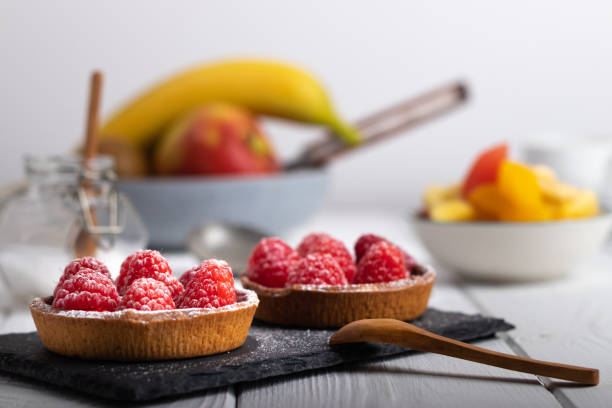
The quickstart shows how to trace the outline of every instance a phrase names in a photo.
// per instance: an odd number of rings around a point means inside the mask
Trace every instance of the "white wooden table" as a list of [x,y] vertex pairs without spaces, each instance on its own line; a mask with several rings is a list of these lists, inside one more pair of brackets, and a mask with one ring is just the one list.
[[[548,283],[513,285],[495,285],[466,282],[438,266],[439,278],[429,304],[437,308],[502,317],[516,325],[517,329],[494,338],[478,342],[480,346],[504,352],[541,359],[599,368],[601,384],[595,387],[581,386],[513,372],[437,355],[421,354],[294,375],[188,395],[181,398],[157,401],[143,406],[200,407],[375,407],[543,407],[612,407],[612,248],[604,248],[599,256],[564,280]],[[403,214],[372,212],[326,212],[284,238],[295,245],[306,232],[326,231],[351,244],[362,232],[374,232],[385,236],[401,245],[420,259],[435,265],[415,239]],[[46,384],[0,374],[0,407],[39,407],[122,406],[125,404],[100,400]],[[26,310],[17,310],[0,318],[0,332],[5,333],[35,330],[31,318]],[[187,254],[171,254],[168,260],[179,273],[197,261]]]

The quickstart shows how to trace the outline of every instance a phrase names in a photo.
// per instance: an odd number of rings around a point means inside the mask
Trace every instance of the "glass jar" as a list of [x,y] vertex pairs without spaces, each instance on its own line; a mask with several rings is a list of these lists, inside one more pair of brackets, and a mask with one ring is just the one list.
[[34,296],[50,296],[63,270],[72,259],[87,255],[94,256],[104,262],[112,273],[116,274],[123,259],[132,252],[142,248],[148,240],[145,226],[128,199],[116,191],[112,158],[100,156],[88,161],[86,166],[80,156],[26,157],[25,166],[28,182],[26,190],[11,198],[0,211],[0,273],[10,298],[3,301],[3,305],[28,302]]

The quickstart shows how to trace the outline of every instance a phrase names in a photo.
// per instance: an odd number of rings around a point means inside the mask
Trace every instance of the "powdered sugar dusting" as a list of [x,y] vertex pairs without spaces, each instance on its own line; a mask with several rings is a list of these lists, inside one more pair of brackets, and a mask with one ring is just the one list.
[[228,263],[224,260],[214,259],[216,258],[212,258],[205,261],[219,267],[229,267]]
[[346,247],[343,242],[332,237],[328,234],[324,233],[312,233],[304,237],[297,249],[297,252],[303,257],[309,254],[316,253],[323,253],[328,254],[334,258],[342,269],[348,281],[352,280],[356,270],[356,266],[351,254]]
[[340,266],[337,262],[331,255],[324,253],[314,253],[307,255],[295,264],[289,271],[287,281],[287,285],[291,286],[299,284],[304,285],[347,285],[347,280],[345,274]]
[[30,307],[38,309],[43,312],[49,313],[70,318],[83,318],[112,320],[153,320],[180,319],[191,318],[216,313],[229,312],[247,308],[258,305],[259,301],[255,292],[247,289],[236,289],[237,300],[236,303],[217,308],[200,308],[148,311],[143,311],[131,309],[109,312],[104,312],[73,310],[60,310],[54,308],[42,298],[35,298],[31,303]]
[[366,284],[330,285],[313,285],[297,284],[287,288],[270,288],[262,286],[252,282],[248,282],[251,286],[256,285],[257,289],[270,295],[283,295],[291,291],[314,291],[337,292],[349,293],[354,292],[370,292],[374,291],[402,289],[419,284],[426,284],[436,279],[436,272],[432,267],[425,265],[419,265],[421,273],[417,275],[413,275],[409,278],[386,282]]

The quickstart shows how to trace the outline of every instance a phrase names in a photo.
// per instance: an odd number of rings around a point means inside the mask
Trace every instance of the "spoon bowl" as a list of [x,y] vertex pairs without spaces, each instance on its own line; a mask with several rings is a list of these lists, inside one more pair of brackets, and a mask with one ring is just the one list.
[[212,223],[210,224],[205,224],[195,229],[188,238],[187,243],[188,249],[201,259],[217,258],[226,260],[231,265],[233,272],[236,276],[240,273],[246,271],[248,260],[252,250],[258,243],[263,238],[270,235],[264,232],[251,228],[238,225],[218,223]]

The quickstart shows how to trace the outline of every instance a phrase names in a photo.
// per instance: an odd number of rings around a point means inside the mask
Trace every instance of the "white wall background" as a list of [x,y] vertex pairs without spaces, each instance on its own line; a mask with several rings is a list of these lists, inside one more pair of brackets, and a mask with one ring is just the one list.
[[[0,0],[0,184],[21,177],[21,156],[26,152],[44,154],[68,151],[82,136],[88,74],[94,67],[106,71],[105,112],[155,80],[186,65],[233,55],[272,56],[302,64],[323,79],[332,93],[339,110],[350,120],[449,79],[462,78],[469,82],[473,97],[468,107],[398,139],[344,159],[333,166],[332,206],[362,203],[408,208],[415,205],[420,189],[430,181],[450,181],[461,176],[475,151],[500,139],[520,143],[531,132],[544,129],[612,135],[612,2],[606,1],[414,1],[299,1],[273,0],[243,1],[62,1]],[[315,137],[318,131],[271,123],[269,131],[283,155],[290,155],[305,141]]]

